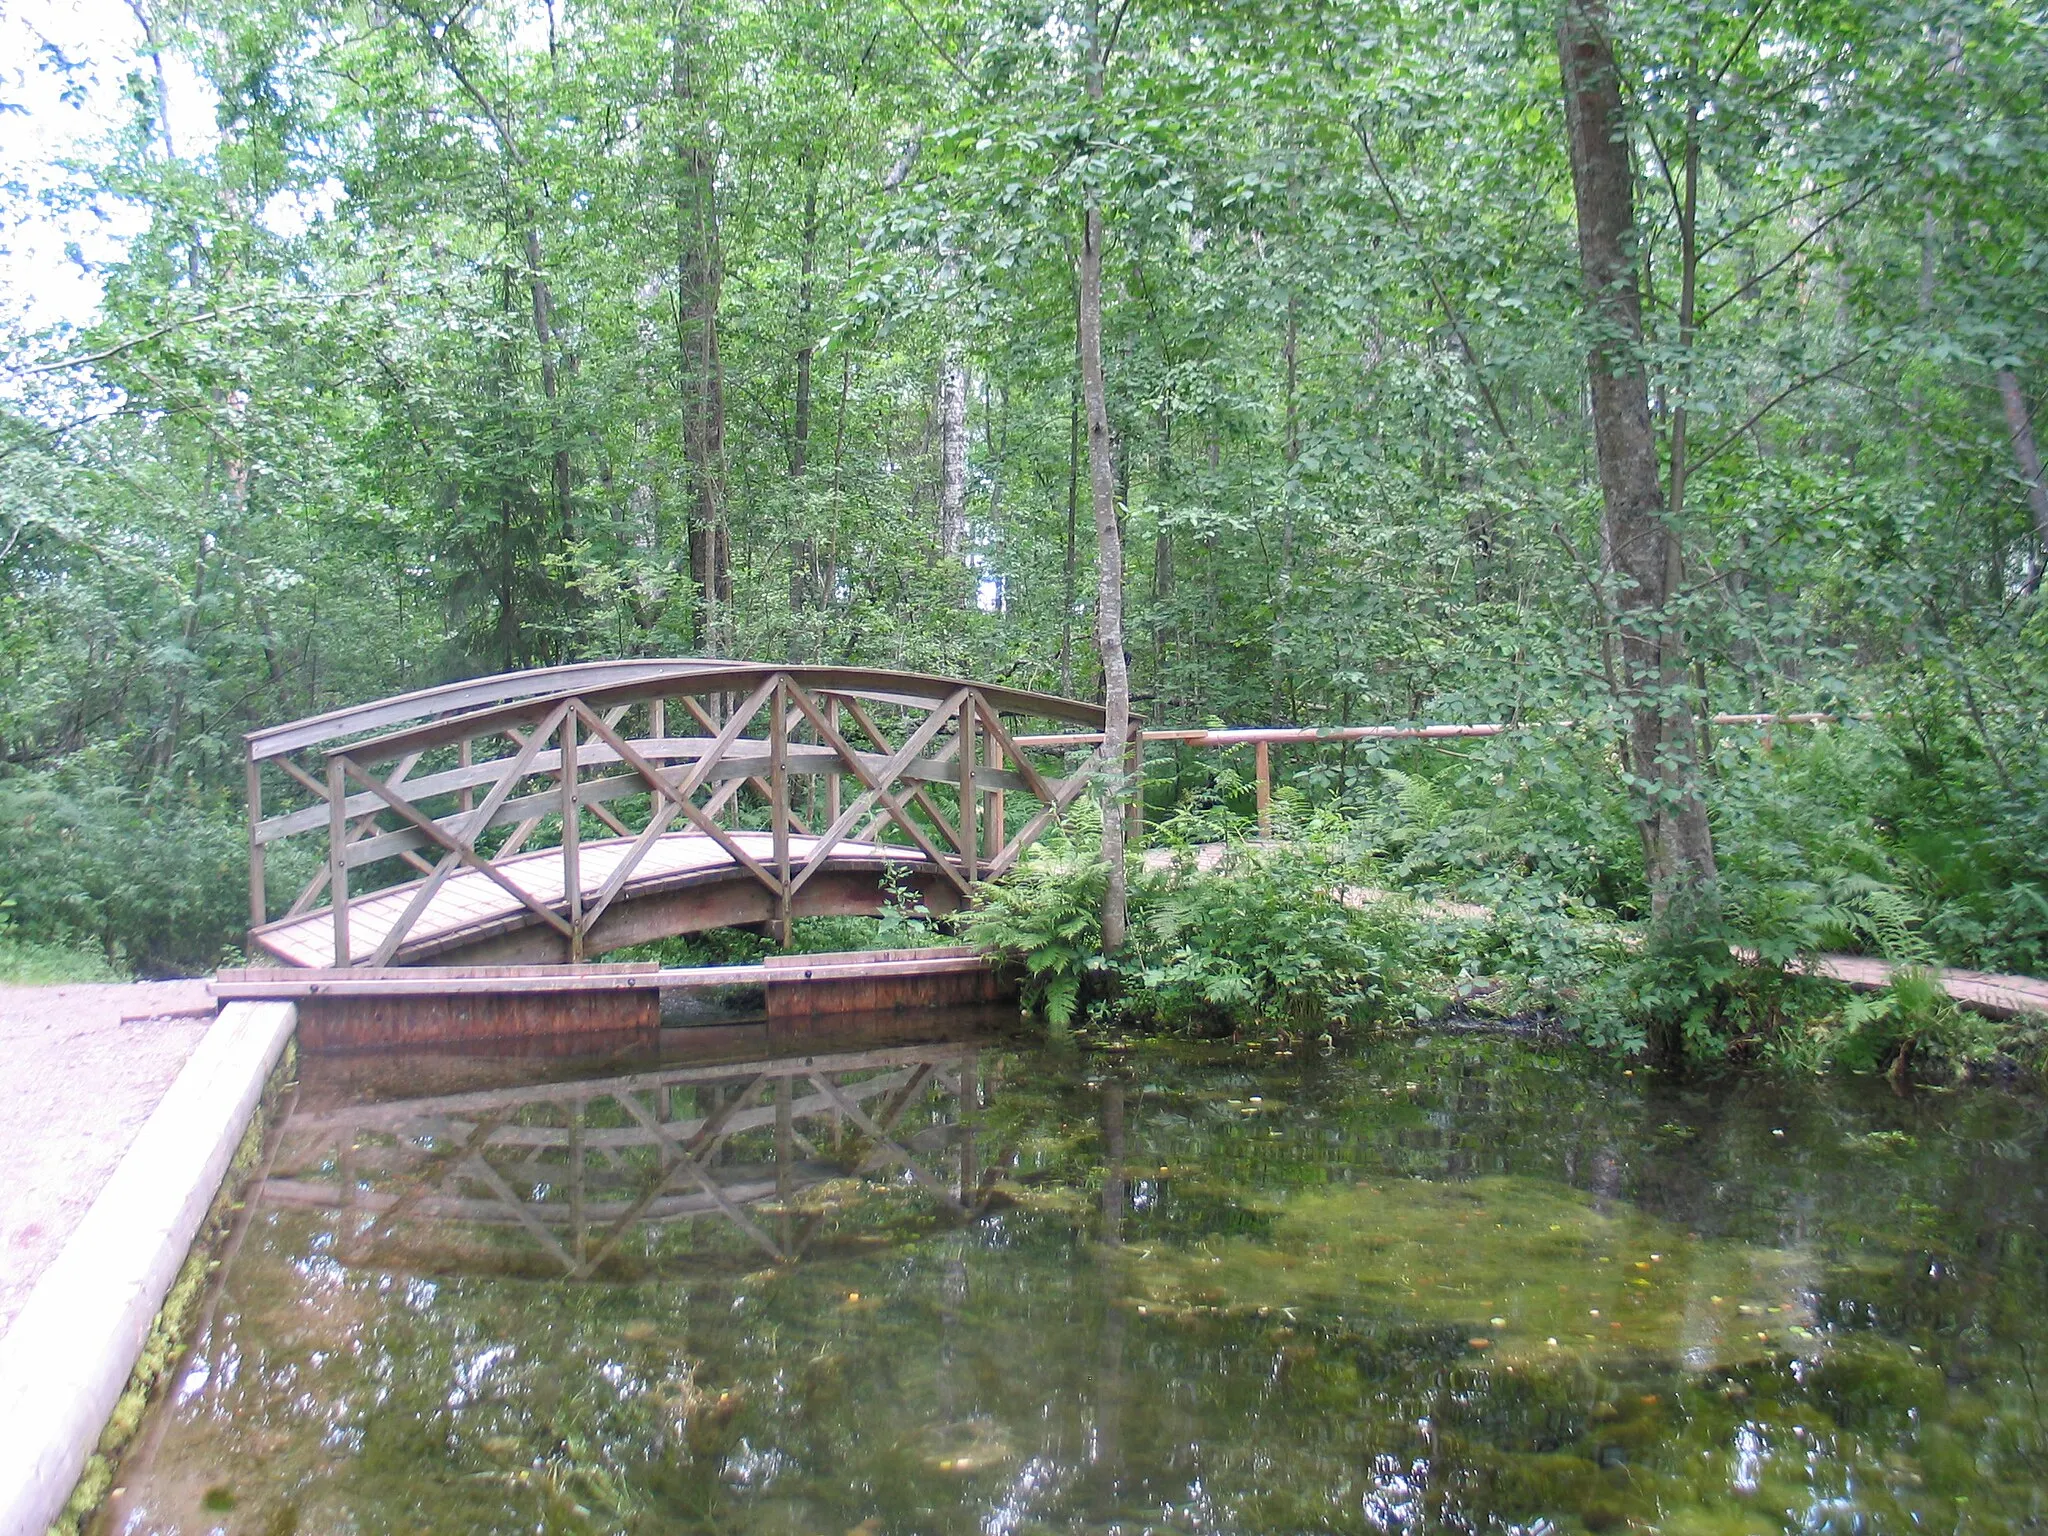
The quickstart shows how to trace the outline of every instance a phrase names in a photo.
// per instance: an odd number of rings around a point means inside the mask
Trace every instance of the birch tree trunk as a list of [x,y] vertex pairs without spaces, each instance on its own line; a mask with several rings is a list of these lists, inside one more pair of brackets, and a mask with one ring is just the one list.
[[1638,243],[1629,137],[1604,0],[1564,0],[1557,27],[1585,298],[1593,339],[1587,363],[1602,496],[1601,560],[1619,639],[1618,691],[1629,713],[1624,762],[1645,857],[1653,917],[1664,940],[1681,942],[1699,935],[1715,917],[1716,860],[1701,784],[1686,638],[1671,605],[1683,578],[1682,547],[1666,511],[1642,351],[1643,321],[1637,274]]
[[964,545],[968,438],[968,376],[960,343],[949,341],[941,359],[938,384],[939,443],[941,465],[938,505],[938,539],[941,556],[958,559]]
[[[1108,867],[1102,914],[1103,952],[1114,953],[1124,945],[1127,921],[1127,874],[1125,866],[1125,808],[1128,796],[1124,759],[1130,721],[1129,671],[1124,642],[1122,539],[1117,517],[1114,469],[1101,354],[1102,298],[1101,252],[1104,229],[1098,193],[1091,187],[1085,194],[1079,273],[1079,346],[1094,524],[1097,538],[1098,581],[1096,639],[1103,674],[1106,726],[1099,766],[1102,783],[1102,855]],[[1087,93],[1093,120],[1104,97],[1104,60],[1097,0],[1090,0],[1087,9]]]

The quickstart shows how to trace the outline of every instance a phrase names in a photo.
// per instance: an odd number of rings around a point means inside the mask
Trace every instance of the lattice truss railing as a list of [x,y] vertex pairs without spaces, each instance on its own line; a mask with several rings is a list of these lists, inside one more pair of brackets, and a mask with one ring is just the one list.
[[1000,1080],[1000,1062],[969,1048],[923,1048],[691,1069],[362,1106],[291,1118],[261,1198],[271,1205],[308,1206],[340,1212],[337,1254],[347,1264],[374,1264],[419,1241],[418,1223],[462,1224],[517,1232],[571,1279],[591,1276],[623,1249],[637,1263],[663,1247],[654,1230],[707,1218],[727,1226],[779,1264],[797,1261],[843,1207],[847,1179],[912,1186],[931,1213],[945,1221],[979,1216],[1018,1152],[1013,1144],[982,1156],[983,1118]]
[[[837,855],[890,850],[965,894],[976,881],[999,877],[1076,799],[1090,780],[1088,752],[1021,745],[1017,735],[1032,720],[1100,728],[1100,711],[1082,703],[951,680],[849,669],[683,664],[670,673],[514,700],[339,744],[315,730],[284,728],[250,737],[251,928],[298,920],[324,908],[334,928],[333,954],[368,966],[390,964],[447,881],[465,870],[492,883],[565,940],[570,959],[582,959],[591,929],[628,891],[665,833],[698,833],[770,893],[785,930],[797,895]],[[275,846],[324,842],[321,859],[279,918],[271,913],[265,860]],[[411,899],[367,954],[350,946],[350,898],[409,882]],[[534,851],[553,848],[560,861],[560,891],[536,890]],[[600,877],[584,868],[593,842],[610,842]]]

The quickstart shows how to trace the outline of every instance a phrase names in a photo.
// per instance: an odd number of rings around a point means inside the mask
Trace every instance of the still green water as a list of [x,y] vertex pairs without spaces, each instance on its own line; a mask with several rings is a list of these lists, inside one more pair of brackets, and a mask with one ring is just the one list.
[[120,1530],[821,1533],[1080,1532],[1980,1532],[2048,1530],[2048,1104],[1988,1087],[1895,1096],[1883,1082],[1729,1080],[1676,1087],[1514,1039],[1438,1036],[1330,1056],[1020,1049],[880,1053],[799,1071],[609,1075],[512,1092],[455,1093],[442,1066],[435,1100],[314,1082],[149,1466],[131,1468]]

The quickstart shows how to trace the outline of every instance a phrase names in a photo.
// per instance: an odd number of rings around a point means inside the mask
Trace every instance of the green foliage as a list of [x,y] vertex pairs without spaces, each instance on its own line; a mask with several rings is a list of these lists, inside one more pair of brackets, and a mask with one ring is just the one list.
[[1227,846],[1217,869],[1199,872],[1185,859],[1136,902],[1130,952],[1117,958],[1126,1005],[1139,1016],[1177,1030],[1205,1034],[1224,1029],[1301,1034],[1414,1017],[1434,1010],[1419,986],[1419,929],[1409,902],[1395,896],[1364,896],[1366,874],[1345,846],[1306,841],[1270,853],[1240,844]]
[[1099,907],[1105,872],[1091,841],[1060,836],[1033,850],[1012,877],[985,894],[969,922],[968,937],[1016,960],[1025,969],[1025,1004],[1063,1030],[1096,995],[1124,1020],[1189,1034],[1325,1032],[1428,1013],[1442,998],[1427,991],[1422,930],[1411,902],[1368,890],[1355,846],[1309,833],[1273,852],[1243,840],[1222,844],[1220,860],[1201,868],[1188,844],[1169,867],[1133,878],[1128,946],[1112,958],[1101,955]]
[[[31,222],[119,205],[138,225],[79,325],[0,331],[0,758],[7,766],[4,890],[24,942],[95,946],[141,970],[203,965],[241,926],[229,840],[242,730],[455,676],[585,656],[713,653],[916,667],[1089,695],[1094,571],[1075,427],[1073,250],[1084,201],[1103,212],[1109,407],[1128,550],[1127,647],[1150,725],[1515,720],[1530,731],[1480,742],[1302,744],[1273,752],[1283,822],[1339,807],[1391,886],[1499,907],[1495,933],[1420,937],[1432,956],[1468,945],[1530,1005],[1586,1009],[1588,1037],[1629,1045],[1632,995],[1709,1055],[1781,1006],[1756,974],[1818,947],[1894,947],[1909,930],[1936,962],[2048,972],[2048,617],[2040,536],[2004,401],[2038,412],[2048,374],[2048,130],[2036,99],[2048,45],[2023,7],[1625,7],[1611,18],[1626,68],[1653,422],[1668,464],[1683,408],[1695,450],[1678,515],[1686,572],[1666,625],[1689,664],[1670,701],[1691,711],[1823,708],[1862,724],[1701,733],[1727,933],[1766,965],[1659,956],[1632,982],[1599,925],[1647,918],[1640,794],[1625,780],[1595,457],[1582,397],[1587,346],[1553,38],[1518,4],[1301,11],[1159,5],[1121,10],[1099,103],[1086,97],[1081,10],[945,0],[930,8],[706,1],[687,30],[636,0],[598,0],[533,19],[500,0],[450,14],[260,4],[150,6],[172,73],[219,102],[203,146],[172,138],[148,89],[119,97],[115,130],[0,187],[0,215]],[[1181,942],[1233,919],[1203,896],[1144,933],[1160,996],[1265,1012],[1399,1008],[1335,978],[1402,935],[1363,935],[1305,888],[1314,919],[1270,976],[1229,946]],[[1190,806],[1227,840],[1251,808],[1248,752],[1170,747],[1146,765],[1153,811]],[[947,437],[967,459],[962,544],[935,549]],[[934,383],[949,358],[968,371],[967,420],[938,423]],[[108,55],[62,69],[146,81],[142,60]],[[1069,955],[1046,972],[1078,1008],[1087,965]],[[887,943],[938,931],[905,910]],[[724,538],[730,591],[699,558]]]
[[16,931],[8,908],[12,901],[0,903],[0,984],[41,984],[126,981],[126,975],[111,964],[102,949],[23,939]]
[[[61,772],[0,778],[0,901],[8,902],[14,942],[99,954],[102,964],[147,976],[195,974],[212,968],[240,942],[247,922],[247,832],[238,807],[217,800],[168,794],[145,800],[116,784],[96,783],[92,764],[74,762]],[[273,872],[282,887],[295,871],[282,869]]]
[[1093,844],[1057,834],[1031,848],[1008,879],[984,891],[968,921],[967,938],[1019,963],[1024,969],[1023,1006],[1042,1015],[1057,1030],[1064,1030],[1075,1020],[1084,1000],[1084,989],[1101,977],[1106,966],[1101,953],[1101,901],[1108,873]]

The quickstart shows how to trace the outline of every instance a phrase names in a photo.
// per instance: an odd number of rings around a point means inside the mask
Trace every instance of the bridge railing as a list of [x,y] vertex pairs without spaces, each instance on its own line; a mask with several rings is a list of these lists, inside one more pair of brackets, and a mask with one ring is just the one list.
[[[1253,780],[1257,820],[1262,837],[1272,831],[1272,749],[1277,746],[1324,746],[1366,741],[1395,742],[1488,738],[1539,728],[1530,722],[1496,722],[1492,723],[1329,727],[1252,727],[1151,729],[1137,732],[1137,753],[1154,744],[1213,749],[1253,749]],[[1757,729],[1767,750],[1774,725],[1827,725],[1839,717],[1823,712],[1716,713],[1705,722],[1716,727],[1748,727]],[[1105,738],[1098,731],[1017,737],[1020,747],[1074,750],[1098,746]],[[1571,726],[1571,721],[1542,723],[1551,730]]]
[[[456,684],[256,733],[248,739],[252,931],[326,912],[337,963],[390,964],[451,876],[468,870],[501,888],[581,960],[591,934],[667,831],[696,831],[767,891],[784,932],[804,885],[851,844],[870,856],[879,844],[963,896],[976,881],[1003,874],[1088,785],[1088,751],[1031,744],[1018,728],[1029,721],[1102,730],[1103,712],[1091,704],[949,678],[844,667],[797,667],[687,660],[593,664]],[[294,839],[323,845],[318,865],[274,922],[268,892],[270,850]],[[366,951],[351,945],[351,898],[409,880],[413,887],[401,913]],[[561,884],[535,880],[533,852],[556,848]],[[583,848],[608,840],[601,878],[584,876]]]

